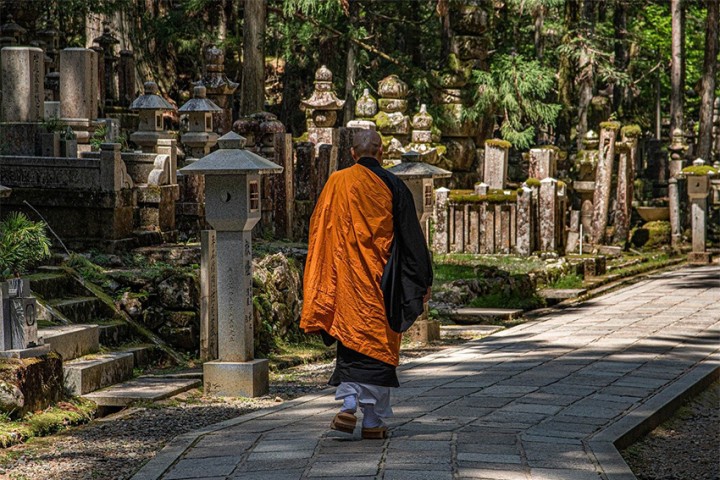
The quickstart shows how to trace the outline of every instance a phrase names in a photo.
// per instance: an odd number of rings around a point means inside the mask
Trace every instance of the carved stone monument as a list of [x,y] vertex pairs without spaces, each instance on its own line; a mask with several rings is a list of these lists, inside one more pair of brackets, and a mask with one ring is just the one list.
[[337,112],[343,108],[345,101],[339,99],[333,90],[332,82],[333,76],[331,71],[323,64],[316,72],[314,84],[315,88],[310,98],[301,101],[301,106],[309,115],[307,123],[308,131],[308,141],[316,145],[316,154],[318,153],[321,144],[334,144],[333,138],[337,116]]
[[60,53],[60,110],[63,123],[72,127],[81,150],[89,150],[89,141],[95,129],[94,121],[98,118],[98,96],[99,86],[97,53],[90,49],[80,48],[65,48]]

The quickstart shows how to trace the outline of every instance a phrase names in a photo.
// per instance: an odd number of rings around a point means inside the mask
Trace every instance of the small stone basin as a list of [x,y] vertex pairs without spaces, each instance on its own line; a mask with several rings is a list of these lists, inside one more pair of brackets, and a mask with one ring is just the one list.
[[637,206],[636,209],[641,218],[646,222],[657,221],[665,221],[669,220],[669,207],[665,206],[665,207]]

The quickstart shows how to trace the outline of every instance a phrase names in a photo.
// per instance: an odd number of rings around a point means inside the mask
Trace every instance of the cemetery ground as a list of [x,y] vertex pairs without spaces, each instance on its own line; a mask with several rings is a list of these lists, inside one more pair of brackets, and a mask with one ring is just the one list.
[[[120,413],[50,437],[34,439],[25,444],[5,449],[0,457],[1,478],[21,479],[48,478],[127,478],[175,436],[322,389],[332,368],[332,353],[318,344],[306,343],[286,347],[283,353],[275,354],[273,361],[278,369],[273,373],[270,395],[257,399],[218,400],[202,397],[200,390],[193,390],[157,404],[138,404]],[[447,302],[458,301],[458,296],[464,301],[481,291],[467,303],[478,306],[510,306],[529,309],[542,305],[543,299],[533,294],[530,305],[526,296],[517,294],[525,287],[523,274],[542,271],[548,277],[539,284],[559,288],[594,287],[597,293],[617,287],[624,282],[638,281],[637,273],[673,265],[677,261],[663,254],[647,254],[609,259],[609,273],[584,280],[577,270],[553,258],[528,260],[504,256],[488,257],[481,260],[473,256],[453,255],[439,258],[436,270],[437,292],[432,315],[441,314]],[[426,348],[410,345],[403,349],[403,362],[482,336],[493,328],[473,332],[472,328],[449,329],[441,342]],[[655,468],[663,446],[645,447],[645,456],[636,455],[634,466]],[[681,436],[680,440],[691,450],[696,445],[697,437]],[[504,277],[503,288],[493,290],[492,281]],[[508,320],[496,328],[515,325],[525,320]],[[476,285],[479,278],[488,278],[488,285]],[[694,460],[688,457],[687,465],[692,468]],[[53,430],[58,425],[49,425],[46,429]],[[630,274],[630,280],[621,278]]]

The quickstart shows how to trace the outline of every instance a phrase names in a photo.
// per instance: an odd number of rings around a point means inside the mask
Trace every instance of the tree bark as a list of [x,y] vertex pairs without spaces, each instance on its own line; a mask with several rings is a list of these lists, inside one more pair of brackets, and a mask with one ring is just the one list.
[[585,0],[583,14],[581,34],[584,38],[585,42],[579,57],[578,63],[579,81],[578,106],[577,145],[579,151],[582,147],[582,140],[585,134],[588,130],[588,110],[593,96],[593,92],[595,81],[595,73],[589,49],[589,44],[595,17],[594,0]]
[[[615,33],[615,60],[614,58],[615,67],[620,71],[626,71],[628,64],[628,57],[626,41],[627,33],[627,6],[625,0],[616,0],[613,21]],[[623,104],[625,99],[625,87],[615,84],[613,87],[613,109],[616,113]]]
[[542,60],[544,52],[544,40],[542,32],[544,21],[545,9],[543,5],[539,5],[534,12],[535,19],[534,24],[534,40],[536,56],[537,60]]
[[243,62],[241,92],[240,115],[245,116],[262,111],[264,107],[264,86],[265,81],[264,60],[264,39],[266,23],[266,1],[245,0],[244,5],[243,50]]
[[[574,123],[573,116],[574,102],[573,104],[574,65],[568,56],[561,56],[559,60],[558,79],[558,96],[562,109],[558,117],[557,132],[565,136],[568,145],[571,138],[571,131]],[[577,3],[572,1],[565,4],[564,19],[564,24],[568,32],[563,36],[562,43],[566,44],[570,42],[574,35],[574,29],[577,24],[578,11],[578,7]]]
[[700,108],[699,134],[697,156],[711,163],[711,154],[713,137],[712,132],[713,107],[717,77],[717,70],[718,64],[717,59],[719,46],[718,41],[718,32],[720,21],[720,0],[706,0],[707,10],[704,61],[702,80],[702,97]]
[[670,136],[676,128],[683,128],[684,82],[684,33],[683,10],[683,0],[671,0],[671,18],[672,26],[671,49],[671,90],[670,113],[671,117],[670,128]]
[[[355,100],[353,94],[356,82],[358,45],[355,42],[348,40],[346,60],[345,89],[345,102],[343,116],[343,125],[354,118]],[[349,7],[349,25],[351,29],[355,27],[358,20],[360,3],[356,0],[350,0]]]

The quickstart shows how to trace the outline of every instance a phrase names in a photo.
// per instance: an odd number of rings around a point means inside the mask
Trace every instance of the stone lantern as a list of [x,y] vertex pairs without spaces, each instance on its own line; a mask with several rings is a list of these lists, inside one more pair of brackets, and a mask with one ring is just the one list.
[[217,248],[216,266],[217,270],[217,334],[218,360],[204,363],[204,374],[205,393],[218,396],[242,396],[253,397],[265,394],[268,390],[268,360],[254,358],[251,230],[261,217],[260,192],[260,175],[282,172],[283,168],[270,161],[244,149],[245,139],[232,131],[218,140],[219,149],[179,171],[185,175],[205,175],[206,220],[216,230]]
[[11,15],[7,15],[6,24],[0,25],[0,49],[7,46],[10,46],[19,44],[22,36],[27,32],[27,30],[14,22],[14,17]]
[[[402,157],[403,162],[389,168],[388,171],[394,174],[406,184],[413,196],[417,216],[427,242],[428,235],[427,222],[432,214],[435,196],[434,189],[434,178],[449,178],[453,172],[420,161],[421,155],[414,151],[408,151]],[[408,332],[411,338],[422,343],[439,340],[440,336],[439,322],[428,320],[427,303],[422,315]]]
[[104,85],[104,94],[103,103],[109,106],[114,105],[117,100],[117,92],[115,78],[117,70],[116,64],[119,60],[114,53],[114,49],[120,42],[112,33],[110,29],[110,23],[104,20],[103,25],[103,34],[92,41],[98,44],[102,50],[103,58],[102,64],[103,70],[100,74],[102,77],[101,85]]
[[130,106],[130,110],[134,110],[139,111],[139,125],[138,130],[130,135],[130,140],[141,147],[142,151],[146,153],[155,153],[159,139],[172,139],[171,135],[164,129],[163,116],[163,111],[172,111],[176,108],[158,94],[159,89],[155,82],[150,81],[144,83],[144,94],[135,99]]
[[214,130],[213,121],[213,113],[219,113],[223,110],[213,102],[206,98],[206,87],[202,86],[194,86],[194,96],[179,109],[179,113],[188,115],[188,131],[181,136],[181,140],[188,148],[188,156],[194,158],[199,158],[210,153],[210,149],[217,143],[218,135]]
[[[692,251],[688,256],[688,262],[698,264],[707,264],[711,262],[711,254],[706,250],[707,228],[707,201],[710,191],[710,175],[716,173],[712,167],[705,167],[703,159],[697,159],[693,162],[693,166],[688,168],[683,171],[686,175],[688,196],[691,202],[692,247]],[[707,173],[703,172],[707,169]]]
[[230,131],[232,126],[232,98],[239,85],[238,83],[232,81],[225,72],[224,61],[225,63],[225,54],[223,49],[219,48],[213,44],[206,47],[203,53],[204,59],[204,74],[201,80],[193,84],[197,86],[205,86],[207,90],[207,95],[217,106],[221,108],[221,112],[213,113],[215,131],[220,134],[224,134]]
[[308,122],[308,140],[316,145],[316,151],[320,144],[333,144],[333,128],[337,119],[337,111],[343,108],[345,101],[338,98],[332,88],[332,73],[324,64],[316,71],[314,84],[315,88],[310,98],[301,101],[301,108],[311,112],[311,118]]

